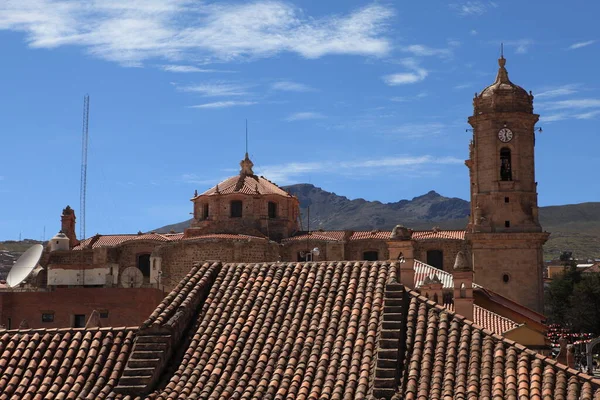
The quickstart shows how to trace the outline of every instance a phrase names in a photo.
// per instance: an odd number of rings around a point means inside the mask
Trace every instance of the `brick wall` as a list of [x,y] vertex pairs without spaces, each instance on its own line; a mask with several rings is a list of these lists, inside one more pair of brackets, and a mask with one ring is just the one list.
[[[163,292],[157,289],[145,288],[78,288],[58,288],[52,291],[38,292],[0,292],[0,323],[8,328],[8,319],[11,318],[11,329],[17,329],[22,320],[26,320],[30,328],[47,328],[68,327],[72,326],[74,314],[83,314],[87,320],[93,310],[108,310],[108,318],[101,318],[101,325],[106,326],[136,326],[142,323],[152,312],[164,297]],[[54,322],[42,322],[42,313],[49,313],[54,312]]]
[[345,251],[347,260],[363,260],[364,252],[371,251],[376,251],[378,254],[378,260],[389,260],[389,252],[387,243],[385,240],[369,239],[367,240],[359,240],[349,241],[346,245]]
[[165,286],[165,290],[171,290],[184,276],[188,274],[194,264],[210,260],[217,260],[223,262],[255,262],[278,261],[280,244],[263,239],[234,240],[220,239],[201,239],[197,241],[189,240],[167,244],[157,248],[153,255],[162,258],[162,282]]
[[438,250],[443,251],[443,270],[451,272],[453,268],[457,253],[462,250],[470,261],[471,258],[470,253],[470,249],[466,241],[462,240],[427,239],[429,240],[420,240],[415,242],[414,258],[427,264],[427,251]]

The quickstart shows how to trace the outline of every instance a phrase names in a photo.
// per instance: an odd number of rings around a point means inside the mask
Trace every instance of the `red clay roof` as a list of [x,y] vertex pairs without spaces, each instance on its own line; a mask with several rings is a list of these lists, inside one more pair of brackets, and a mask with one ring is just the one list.
[[[504,317],[484,308],[474,304],[474,322],[478,325],[494,333],[501,334],[507,331],[515,328],[519,326],[516,322]],[[443,306],[454,313],[454,303],[448,303]]]
[[319,240],[328,241],[340,241],[344,240],[345,235],[345,231],[311,231],[310,233],[304,232],[298,232],[295,236],[288,238],[282,240],[282,243],[293,241]]
[[428,231],[413,231],[412,236],[413,240],[441,239],[464,240],[465,236],[465,230],[432,230]]
[[104,398],[112,391],[122,371],[134,337],[134,328],[94,328],[92,329],[50,329],[7,331],[0,333],[0,399],[21,399],[46,398],[67,399],[84,398],[91,399]]
[[188,241],[194,240],[211,239],[218,239],[239,240],[257,239],[264,240],[268,240],[268,238],[264,237],[248,235],[240,234],[228,234],[219,233],[215,234],[210,234],[195,236],[190,236],[181,240]]
[[562,364],[480,327],[419,295],[411,290],[407,299],[409,303],[405,329],[406,335],[405,352],[406,356],[397,393],[404,399],[458,398],[507,399],[551,398],[562,399],[590,399],[600,397],[600,381]]
[[374,230],[370,231],[356,231],[351,235],[349,239],[350,241],[361,240],[375,239],[384,240],[389,240],[391,235],[391,231],[385,231]]
[[274,194],[286,197],[294,197],[269,180],[261,176],[240,174],[226,179],[214,187],[206,191],[197,197],[224,194],[240,193],[250,195],[261,195]]
[[[214,263],[196,266],[165,299],[137,333],[127,328],[66,330],[6,331],[0,334],[0,398],[121,399],[176,399],[183,398],[226,399],[368,399],[375,393],[397,393],[402,399],[457,398],[477,397],[485,398],[556,398],[591,399],[600,397],[600,382],[489,331],[397,284],[396,265],[390,262],[342,262],[227,264]],[[134,360],[140,365],[145,358],[131,358],[132,340],[153,332],[168,336],[179,332],[172,351],[162,350],[156,343],[136,340],[134,346],[153,346],[152,355],[168,357],[156,378],[154,393],[139,392],[128,396],[113,391],[124,376],[125,365]],[[154,368],[137,367],[148,376],[153,376]]]
[[114,247],[129,241],[152,240],[150,241],[166,242],[179,240],[183,237],[183,233],[166,234],[150,233],[145,234],[122,234],[96,235],[84,240],[77,246],[72,249],[75,250],[79,250],[92,247],[90,248],[110,247]]

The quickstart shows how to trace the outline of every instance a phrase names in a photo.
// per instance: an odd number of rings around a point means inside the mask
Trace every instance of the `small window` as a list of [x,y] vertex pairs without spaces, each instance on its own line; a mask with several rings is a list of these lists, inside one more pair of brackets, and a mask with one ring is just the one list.
[[268,202],[268,218],[273,219],[277,217],[277,203],[273,202]]
[[510,280],[510,278],[508,274],[504,274],[502,280],[503,278],[503,282],[505,283],[508,283]]
[[108,318],[109,314],[108,310],[100,310],[99,313],[99,317],[102,318]]
[[363,260],[368,261],[377,261],[378,259],[378,252],[376,251],[365,251],[363,254]]
[[230,202],[230,216],[233,218],[240,218],[242,217],[242,213],[243,205],[242,201],[236,200]]
[[74,316],[74,320],[73,327],[76,328],[84,328],[85,326],[85,315],[83,314],[75,314]]
[[426,255],[427,257],[427,264],[441,270],[443,270],[443,261],[444,257],[443,252],[442,250],[428,250]]
[[500,177],[502,181],[512,181],[511,155],[511,150],[507,148],[502,148],[500,152]]
[[508,221],[505,221],[505,228],[510,228],[510,221],[506,220]]
[[139,256],[138,254],[137,265],[138,267],[141,271],[144,277],[149,277],[150,275],[150,254],[140,254]]
[[509,203],[509,197],[505,197],[504,199],[505,203]]
[[203,204],[203,211],[202,218],[206,220],[209,216],[209,205],[207,204]]
[[42,313],[42,323],[49,323],[54,322],[54,313],[47,312],[49,313]]

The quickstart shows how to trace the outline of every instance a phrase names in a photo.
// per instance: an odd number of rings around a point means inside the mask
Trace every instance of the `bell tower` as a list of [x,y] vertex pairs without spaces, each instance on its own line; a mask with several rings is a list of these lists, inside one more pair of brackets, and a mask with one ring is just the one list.
[[471,210],[466,237],[472,249],[475,282],[540,313],[543,307],[543,245],[550,234],[543,232],[538,219],[537,186],[534,161],[535,125],[539,118],[533,111],[533,95],[510,81],[505,67],[506,59],[501,55],[498,72],[495,82],[473,98],[474,114],[467,119],[473,130],[473,136],[469,148],[469,159],[465,161],[470,173]]

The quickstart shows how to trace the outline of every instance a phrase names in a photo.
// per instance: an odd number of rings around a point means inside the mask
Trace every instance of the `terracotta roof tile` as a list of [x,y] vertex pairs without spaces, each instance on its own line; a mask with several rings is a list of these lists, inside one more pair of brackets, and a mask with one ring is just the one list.
[[412,231],[412,240],[441,239],[464,240],[465,236],[465,230],[431,230],[427,231]]
[[600,396],[600,382],[557,363],[551,359],[534,352],[470,323],[454,313],[429,301],[414,291],[409,291],[407,298],[409,304],[404,329],[406,334],[405,353],[406,359],[400,381],[399,395],[404,399],[425,398],[541,398],[576,399]]
[[[474,304],[474,323],[490,331],[498,334],[502,334],[507,331],[515,328],[520,325],[515,322],[484,308]],[[453,303],[443,304],[448,310],[454,312],[454,307]]]
[[213,195],[238,193],[250,195],[261,195],[274,194],[286,197],[294,197],[272,182],[262,176],[240,174],[226,179],[217,185],[198,196],[209,196]]
[[109,329],[52,329],[46,330],[42,329],[23,331],[7,331],[0,339],[0,360],[9,362],[0,363],[0,398],[20,399],[49,397],[66,398],[104,398],[98,394],[102,390],[111,392],[112,386],[103,377],[113,373],[121,374],[120,366],[114,362],[119,355],[126,357],[134,335],[134,328],[111,328]]
[[298,232],[295,236],[288,238],[282,240],[282,244],[283,243],[294,241],[318,240],[325,241],[343,241],[345,237],[346,233],[345,231],[311,231],[310,233],[306,232]]
[[223,239],[234,240],[246,240],[251,239],[268,240],[268,238],[264,237],[248,235],[240,234],[224,234],[218,233],[220,234],[209,234],[196,236],[192,236],[181,239],[185,241],[200,240]]
[[391,231],[385,231],[374,230],[370,231],[357,231],[353,232],[349,239],[350,241],[361,240],[375,239],[384,240],[389,240],[391,235]]
[[379,262],[323,262],[318,263],[228,264],[221,269],[198,318],[198,326],[180,365],[163,390],[155,395],[158,399],[175,398],[181,393],[192,393],[209,399],[226,398],[365,398],[371,386],[375,363],[376,345],[381,317],[385,282],[396,272],[392,264]]
[[151,240],[151,241],[166,242],[179,240],[183,238],[183,233],[167,234],[147,233],[149,234],[126,234],[104,235],[96,235],[82,241],[78,246],[74,247],[74,250],[79,250],[92,247],[90,248],[110,247],[114,247],[130,241]]

